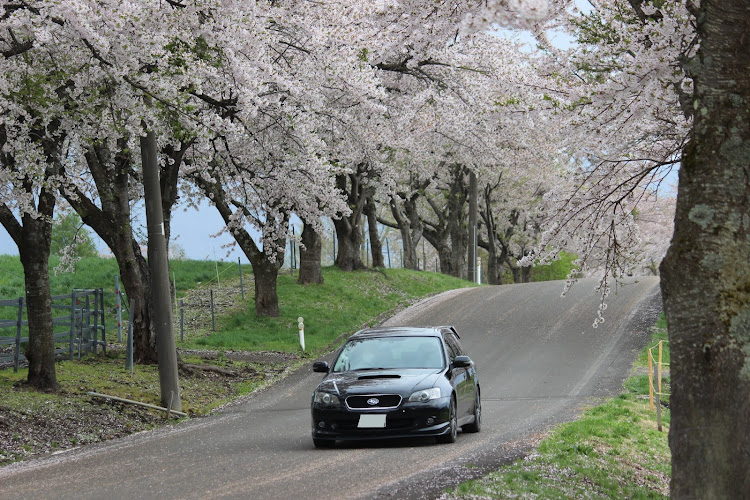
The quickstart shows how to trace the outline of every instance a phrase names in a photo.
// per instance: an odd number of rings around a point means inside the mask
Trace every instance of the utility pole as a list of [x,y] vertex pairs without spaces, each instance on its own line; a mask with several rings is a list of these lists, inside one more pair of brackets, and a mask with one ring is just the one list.
[[468,251],[468,279],[473,282],[477,281],[476,263],[477,261],[477,222],[478,202],[477,198],[478,194],[477,179],[475,172],[471,171],[469,175],[469,201],[468,228],[470,241]]
[[173,327],[167,251],[165,238],[159,175],[156,140],[154,132],[149,130],[146,136],[140,138],[148,238],[148,263],[150,268],[156,342],[162,406],[181,412],[181,402],[178,378],[177,358]]

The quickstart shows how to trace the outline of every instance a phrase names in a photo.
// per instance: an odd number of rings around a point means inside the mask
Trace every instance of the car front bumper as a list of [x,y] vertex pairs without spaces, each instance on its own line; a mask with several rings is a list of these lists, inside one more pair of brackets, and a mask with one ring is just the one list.
[[[450,397],[443,397],[424,403],[407,402],[403,403],[397,408],[386,410],[363,411],[351,410],[342,405],[333,407],[320,404],[312,404],[312,437],[318,439],[343,440],[365,440],[391,438],[401,438],[423,436],[440,436],[450,432],[449,414],[450,410]],[[360,415],[385,415],[385,427],[360,427]]]

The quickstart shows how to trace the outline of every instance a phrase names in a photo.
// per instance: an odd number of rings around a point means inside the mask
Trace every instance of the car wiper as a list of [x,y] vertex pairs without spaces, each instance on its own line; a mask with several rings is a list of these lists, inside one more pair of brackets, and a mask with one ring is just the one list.
[[353,371],[370,371],[385,370],[388,368],[378,367],[367,367],[363,368],[358,368]]

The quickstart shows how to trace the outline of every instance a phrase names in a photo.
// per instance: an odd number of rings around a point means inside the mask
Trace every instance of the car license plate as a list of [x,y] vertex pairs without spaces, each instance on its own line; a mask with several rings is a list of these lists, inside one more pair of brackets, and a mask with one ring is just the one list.
[[363,414],[359,416],[358,428],[386,428],[386,414]]

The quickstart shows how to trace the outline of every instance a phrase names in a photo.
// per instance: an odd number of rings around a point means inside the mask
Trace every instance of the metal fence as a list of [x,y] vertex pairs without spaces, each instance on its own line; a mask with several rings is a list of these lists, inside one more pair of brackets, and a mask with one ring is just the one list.
[[[53,325],[56,356],[63,355],[71,360],[76,356],[80,358],[83,353],[96,353],[99,345],[106,353],[104,296],[103,289],[73,289],[69,295],[52,296]],[[15,319],[0,319],[0,366],[12,363],[16,371],[21,363],[27,360],[22,352],[23,344],[28,343],[28,323],[24,297],[11,300],[0,300],[0,307],[16,308]]]

